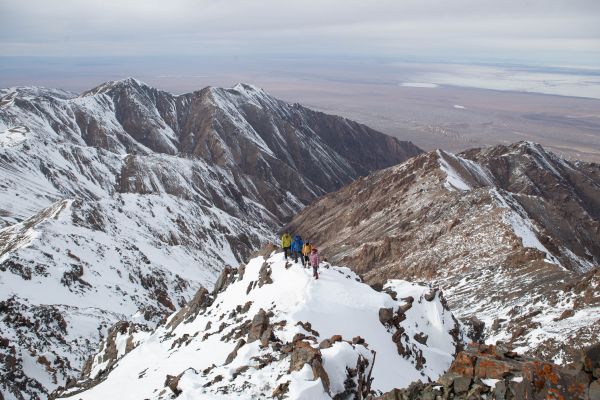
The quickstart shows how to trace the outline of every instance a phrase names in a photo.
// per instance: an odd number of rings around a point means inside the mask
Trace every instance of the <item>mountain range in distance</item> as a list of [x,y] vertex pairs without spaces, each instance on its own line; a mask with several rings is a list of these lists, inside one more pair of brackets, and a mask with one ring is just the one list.
[[[505,343],[524,355],[559,364],[576,362],[581,348],[597,343],[600,308],[600,246],[600,170],[597,164],[564,159],[531,142],[469,150],[456,155],[443,151],[425,152],[410,142],[388,136],[353,121],[278,100],[255,86],[241,84],[229,89],[209,87],[196,92],[176,96],[131,79],[108,82],[80,94],[34,87],[0,89],[0,304],[4,317],[0,323],[0,387],[5,398],[44,398],[61,386],[52,396],[150,398],[172,398],[181,394],[210,396],[316,398],[380,394],[418,379],[435,381],[469,342]],[[285,226],[317,244],[327,259],[322,281],[313,281],[308,271],[287,261],[269,245]],[[388,372],[406,365],[410,378],[396,380]],[[154,365],[145,365],[147,352],[155,355]]]

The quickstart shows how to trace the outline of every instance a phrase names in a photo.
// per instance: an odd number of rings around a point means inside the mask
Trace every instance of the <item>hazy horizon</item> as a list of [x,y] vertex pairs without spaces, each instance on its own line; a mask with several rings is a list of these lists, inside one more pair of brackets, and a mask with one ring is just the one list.
[[356,0],[296,1],[256,0],[252,1],[174,0],[169,2],[136,0],[120,2],[114,0],[14,1],[0,0],[0,86],[41,85],[81,91],[105,81],[133,76],[170,91],[191,91],[202,85],[224,85],[238,81],[257,83],[275,81],[328,81],[341,79],[348,83],[375,83],[389,85],[424,83],[600,98],[600,3],[592,0],[508,0],[500,3],[492,0],[457,0],[450,2],[438,0],[383,0],[373,3]]
[[560,66],[527,65],[505,62],[475,62],[467,63],[456,60],[425,60],[393,58],[366,59],[355,57],[336,58],[286,57],[259,58],[255,57],[221,57],[215,58],[193,57],[162,58],[156,57],[0,57],[0,87],[25,86],[44,86],[78,92],[84,91],[106,81],[134,77],[160,89],[176,93],[190,92],[206,86],[220,86],[229,87],[239,82],[250,83],[276,90],[282,84],[294,84],[322,82],[343,82],[349,85],[358,84],[374,84],[387,86],[423,84],[425,88],[443,85],[509,91],[515,91],[600,99],[600,69]]
[[0,87],[35,85],[81,92],[107,81],[134,77],[154,87],[177,94],[189,92],[208,86],[230,87],[239,82],[251,83],[288,102],[297,102],[319,110],[348,117],[395,136],[410,140],[427,149],[439,147],[455,151],[471,147],[528,139],[550,146],[557,152],[582,159],[600,160],[600,2],[588,0],[474,1],[415,0],[366,2],[356,0],[302,1],[279,2],[274,0],[247,1],[177,0],[170,2],[133,0],[126,2],[92,0],[51,2],[36,0],[17,2],[0,0]]

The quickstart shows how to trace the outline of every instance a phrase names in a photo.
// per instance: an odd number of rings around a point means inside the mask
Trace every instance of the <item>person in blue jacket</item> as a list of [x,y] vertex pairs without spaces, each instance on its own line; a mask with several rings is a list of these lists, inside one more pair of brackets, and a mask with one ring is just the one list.
[[291,247],[292,256],[294,260],[295,264],[296,263],[298,262],[298,258],[301,257],[301,253],[303,245],[303,241],[300,235],[295,235],[292,242]]

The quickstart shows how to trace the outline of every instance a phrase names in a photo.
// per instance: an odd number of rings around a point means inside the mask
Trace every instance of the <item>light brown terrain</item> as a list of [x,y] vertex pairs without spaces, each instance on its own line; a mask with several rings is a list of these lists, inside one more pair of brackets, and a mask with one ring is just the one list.
[[426,150],[441,149],[456,152],[469,148],[512,143],[521,140],[528,140],[542,144],[546,148],[569,159],[600,162],[600,100],[594,99],[516,92],[445,86],[430,88],[406,87],[387,84],[354,84],[332,82],[322,83],[301,82],[296,84],[266,85],[272,93],[285,99],[289,98],[322,111],[351,118],[383,132],[412,142]]
[[504,341],[522,352],[559,363],[572,360],[577,349],[596,342],[600,326],[600,261],[599,165],[566,161],[527,141],[512,145],[470,150],[456,156],[440,151],[420,155],[401,164],[359,179],[339,191],[327,195],[303,210],[286,228],[317,245],[327,261],[352,268],[376,288],[390,279],[421,280],[442,288],[455,315],[472,327],[473,340]]
[[[333,57],[320,57],[311,59],[290,57],[249,59],[241,57],[218,59],[194,58],[166,60],[162,63],[143,59],[119,60],[81,60],[76,66],[63,60],[63,64],[33,63],[26,60],[4,60],[5,65],[0,64],[0,87],[27,85],[54,87],[80,92],[104,81],[134,76],[155,87],[174,93],[187,93],[206,86],[232,87],[239,82],[251,83],[288,102],[296,102],[314,109],[346,117],[403,140],[410,140],[424,150],[442,149],[455,152],[471,148],[528,140],[542,144],[545,148],[571,159],[600,162],[600,101],[598,94],[598,72],[549,69],[555,75],[541,73],[539,68],[498,65],[496,69],[504,73],[484,77],[477,87],[495,87],[507,89],[535,90],[535,85],[549,93],[567,93],[576,97],[452,86],[424,87],[405,87],[402,83],[426,83],[431,82],[460,84],[460,77],[476,78],[481,66],[431,63],[397,63],[381,60],[337,59]],[[566,84],[573,80],[578,81],[576,86]]]

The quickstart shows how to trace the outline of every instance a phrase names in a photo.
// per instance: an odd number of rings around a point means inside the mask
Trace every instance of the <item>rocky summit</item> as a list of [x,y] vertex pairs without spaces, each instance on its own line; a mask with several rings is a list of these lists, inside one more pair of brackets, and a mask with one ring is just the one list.
[[128,320],[138,330],[148,330],[192,299],[199,287],[212,285],[225,265],[236,265],[272,237],[274,231],[311,200],[374,170],[393,165],[421,152],[417,147],[382,134],[351,121],[282,102],[253,86],[240,84],[230,89],[209,87],[193,93],[174,95],[148,86],[134,79],[108,82],[82,94],[42,88],[23,87],[0,90],[0,311],[0,390],[9,398],[43,398],[53,389],[80,374],[87,359],[101,341],[116,333],[108,328],[119,320]]
[[600,330],[600,165],[567,161],[530,142],[522,142],[513,145],[471,150],[455,155],[440,151],[420,155],[404,163],[359,179],[337,192],[325,196],[299,214],[287,228],[316,243],[330,262],[351,267],[372,285],[379,285],[391,278],[425,281],[443,289],[452,310],[469,329],[471,339],[481,342],[502,341],[524,354],[559,363],[573,361],[578,349],[597,342]]
[[125,324],[103,342],[101,351],[93,358],[82,379],[57,392],[54,396],[73,399],[139,399],[206,398],[251,399],[263,398],[316,399],[361,399],[418,381],[428,382],[438,378],[451,364],[453,357],[462,346],[462,336],[457,322],[447,307],[442,293],[427,286],[396,280],[388,281],[383,292],[374,290],[349,269],[322,263],[320,278],[315,281],[311,271],[300,264],[286,261],[282,252],[267,252],[269,256],[260,256],[236,269],[225,269],[211,293],[202,288],[191,302],[150,333],[140,333]]

